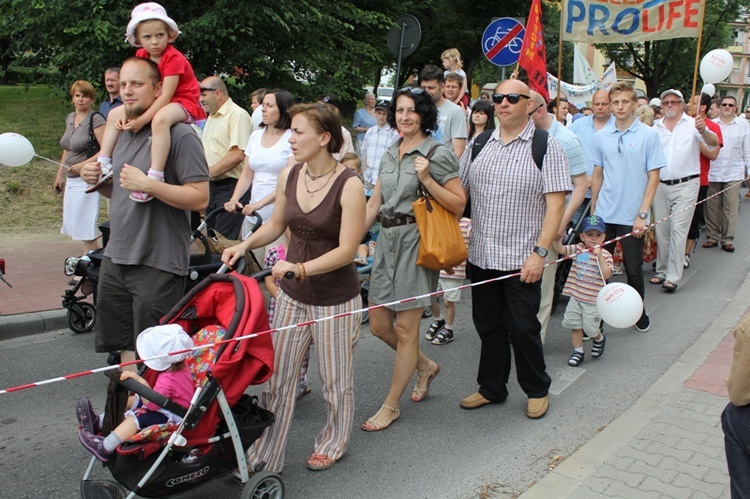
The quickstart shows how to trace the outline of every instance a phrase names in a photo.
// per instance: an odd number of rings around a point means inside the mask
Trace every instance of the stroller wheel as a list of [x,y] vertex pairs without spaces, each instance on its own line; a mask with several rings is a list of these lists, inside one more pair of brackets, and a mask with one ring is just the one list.
[[254,474],[244,486],[241,499],[282,499],[284,495],[284,485],[280,477],[276,473],[262,471]]
[[84,499],[121,499],[125,497],[125,493],[120,485],[112,481],[106,480],[89,480],[81,480],[81,497]]
[[96,316],[96,310],[94,306],[85,302],[79,302],[78,304],[82,310],[82,314],[73,308],[69,308],[67,315],[67,322],[70,329],[79,334],[88,332],[92,330],[95,324]]

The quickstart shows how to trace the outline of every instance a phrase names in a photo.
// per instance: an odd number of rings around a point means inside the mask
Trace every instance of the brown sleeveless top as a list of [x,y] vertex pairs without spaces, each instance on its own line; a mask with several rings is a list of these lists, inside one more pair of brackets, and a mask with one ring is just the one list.
[[[339,174],[320,204],[307,213],[300,208],[297,198],[297,183],[303,164],[294,165],[289,174],[285,190],[286,195],[285,220],[291,232],[291,237],[288,246],[286,260],[293,263],[304,262],[314,259],[338,247],[342,212],[340,201],[344,185],[349,178],[356,175],[348,168]],[[319,306],[330,306],[343,303],[355,297],[360,291],[360,285],[353,254],[351,263],[322,275],[309,276],[302,282],[292,279],[280,279],[280,287],[288,296],[301,303]]]

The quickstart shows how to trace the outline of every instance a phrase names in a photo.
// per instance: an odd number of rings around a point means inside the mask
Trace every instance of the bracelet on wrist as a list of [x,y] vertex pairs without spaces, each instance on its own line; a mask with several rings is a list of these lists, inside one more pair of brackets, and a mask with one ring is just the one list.
[[306,276],[306,270],[303,263],[296,262],[296,266],[298,267],[299,275],[297,279],[297,280],[301,282],[305,280]]

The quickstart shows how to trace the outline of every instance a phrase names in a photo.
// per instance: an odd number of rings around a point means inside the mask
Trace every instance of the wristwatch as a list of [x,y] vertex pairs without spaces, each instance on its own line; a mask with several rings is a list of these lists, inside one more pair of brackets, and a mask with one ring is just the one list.
[[536,246],[533,247],[533,252],[544,258],[546,258],[549,254],[548,250],[542,247]]
[[648,217],[648,213],[646,212],[640,212],[639,214],[638,212],[638,217],[643,220],[646,220]]

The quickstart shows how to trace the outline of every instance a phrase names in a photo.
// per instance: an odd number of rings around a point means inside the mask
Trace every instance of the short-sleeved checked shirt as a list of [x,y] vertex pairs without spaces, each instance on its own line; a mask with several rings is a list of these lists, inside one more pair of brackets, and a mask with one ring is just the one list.
[[545,193],[568,192],[571,184],[568,164],[560,144],[550,135],[541,172],[534,162],[531,153],[531,145],[535,127],[530,119],[527,126],[517,138],[506,144],[499,138],[499,128],[494,133],[472,163],[471,158],[472,143],[468,145],[460,161],[460,177],[462,186],[470,191],[472,214],[472,231],[469,248],[469,261],[478,267],[503,271],[520,269],[532,251],[541,230],[546,210]]
[[399,138],[398,132],[387,124],[382,127],[376,125],[368,129],[365,135],[362,149],[364,164],[364,178],[367,183],[374,185],[377,181],[379,174],[379,167],[382,157],[390,146]]

